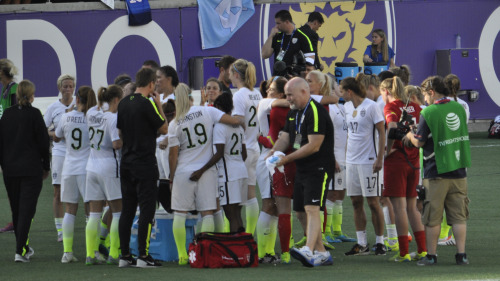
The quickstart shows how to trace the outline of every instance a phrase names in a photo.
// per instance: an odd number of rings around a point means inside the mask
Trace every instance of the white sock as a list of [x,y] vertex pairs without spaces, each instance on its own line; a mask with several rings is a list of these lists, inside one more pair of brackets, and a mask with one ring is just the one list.
[[213,216],[214,216],[215,232],[224,232],[224,224],[225,226],[224,217],[222,210],[218,210],[220,211],[215,212]]
[[366,231],[356,231],[357,240],[359,245],[364,247],[367,246],[367,236]]
[[[387,235],[389,239],[394,239],[398,237],[397,233],[396,226],[395,224],[386,224]],[[390,240],[389,242],[391,242]]]
[[379,244],[384,244],[384,237],[382,236],[376,236],[376,244],[377,244],[381,243]]
[[58,232],[58,233],[62,233],[62,230],[63,218],[56,218],[54,219],[56,228]]
[[202,232],[201,228],[202,230],[203,217],[202,219],[201,213],[198,213],[198,216],[196,226],[196,233],[200,233]]
[[387,206],[384,206],[383,208],[384,220],[386,225],[388,225],[392,224],[390,217],[389,210]]

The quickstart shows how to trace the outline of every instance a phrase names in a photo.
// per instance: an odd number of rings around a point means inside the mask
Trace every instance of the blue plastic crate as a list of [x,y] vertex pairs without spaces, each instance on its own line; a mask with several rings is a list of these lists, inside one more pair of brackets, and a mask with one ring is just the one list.
[[[150,242],[149,253],[155,259],[163,261],[178,261],[178,255],[172,229],[173,221],[173,214],[170,214],[164,211],[156,211],[155,218],[156,222],[152,229]],[[194,238],[195,232],[195,228],[197,221],[197,216],[188,215],[186,222],[186,250]],[[138,244],[137,240],[138,222],[139,215],[136,214],[132,228],[130,244],[130,250],[133,255],[138,255]]]

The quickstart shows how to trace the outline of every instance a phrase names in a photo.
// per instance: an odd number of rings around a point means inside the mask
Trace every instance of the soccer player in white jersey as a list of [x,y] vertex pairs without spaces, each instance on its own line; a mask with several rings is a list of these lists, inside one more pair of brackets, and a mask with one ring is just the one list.
[[[247,202],[247,194],[248,190],[247,179],[248,176],[244,162],[246,155],[245,137],[243,128],[239,126],[234,126],[218,123],[214,125],[213,140],[215,151],[215,156],[219,159],[217,163],[218,173],[218,191],[220,203],[223,206],[224,212],[228,218],[231,232],[235,232],[244,230],[241,214],[241,203]],[[225,92],[218,96],[213,103],[214,107],[229,115],[233,108],[233,96],[229,93]]]
[[[393,207],[391,201],[388,197],[381,196],[380,201],[384,217],[385,226],[387,231],[387,239],[384,239],[384,243],[389,251],[399,251],[399,245],[397,232],[395,222],[395,216]],[[362,83],[366,90],[367,98],[371,99],[376,102],[382,114],[383,114],[385,105],[380,88],[380,84],[381,82],[379,76],[374,74],[370,75],[366,75],[363,73],[358,73],[356,79]],[[384,169],[383,167],[379,173],[380,184],[383,192],[385,186],[384,183]],[[388,71],[384,75],[385,79],[393,77],[393,73]],[[376,143],[378,140],[378,134],[376,134]],[[411,242],[411,235],[409,232],[409,238]],[[372,250],[375,251],[375,246]]]
[[328,214],[332,218],[327,218],[325,229],[325,238],[329,243],[348,242],[356,242],[356,239],[348,237],[343,233],[341,228],[343,215],[343,208],[342,206],[345,195],[346,185],[346,162],[347,126],[344,105],[338,103],[336,104],[329,105],[329,114],[334,127],[334,141],[335,169],[335,176],[330,185],[325,206]]
[[107,264],[118,264],[119,254],[119,241],[118,224],[122,209],[120,177],[119,173],[120,151],[122,144],[116,125],[117,121],[117,110],[118,104],[123,95],[122,89],[116,85],[111,85],[107,88],[100,88],[98,95],[101,106],[100,110],[94,107],[87,115],[87,119],[89,128],[90,148],[90,156],[86,167],[87,173],[87,186],[85,198],[89,202],[90,208],[89,220],[86,227],[86,244],[87,252],[86,265],[100,264],[103,260],[97,252],[98,246],[98,229],[104,205],[104,201],[107,201],[112,214],[112,219],[110,229],[110,249]]
[[179,265],[185,265],[189,262],[186,247],[186,235],[185,224],[187,212],[193,210],[201,211],[202,221],[201,232],[214,232],[214,221],[213,214],[217,204],[217,172],[214,165],[217,161],[211,161],[213,151],[212,144],[213,128],[214,124],[219,122],[232,125],[244,125],[241,119],[232,117],[213,107],[195,106],[190,106],[189,95],[191,91],[186,84],[181,83],[175,90],[176,100],[176,118],[170,122],[168,131],[170,179],[172,190],[172,209],[174,210],[173,231],[179,257]]
[[88,127],[85,116],[88,109],[92,107],[96,104],[95,92],[89,86],[81,86],[76,93],[76,103],[77,111],[73,110],[63,114],[55,132],[54,141],[57,143],[63,139],[65,140],[66,150],[62,172],[61,191],[61,202],[66,203],[66,210],[62,224],[64,252],[61,262],[66,263],[77,261],[73,254],[73,244],[75,217],[77,212],[79,199],[85,197],[86,179],[86,166],[90,151]]
[[231,66],[229,72],[229,77],[232,83],[238,90],[233,96],[234,109],[232,115],[240,118],[245,121],[245,138],[247,142],[247,158],[245,162],[248,174],[248,200],[245,205],[246,207],[246,232],[254,234],[259,214],[259,208],[256,196],[255,188],[256,182],[256,167],[260,152],[260,149],[257,141],[259,133],[259,127],[257,115],[257,108],[262,97],[259,91],[254,89],[256,82],[256,71],[253,63],[243,59],[237,59]]
[[[347,195],[351,197],[354,210],[354,216],[357,238],[357,242],[350,251],[344,255],[365,255],[369,254],[366,231],[366,216],[363,205],[366,198],[372,214],[372,219],[376,236],[376,255],[385,255],[386,249],[383,239],[384,227],[384,220],[382,210],[379,203],[379,198],[381,194],[381,187],[379,183],[379,172],[382,168],[385,145],[384,118],[375,102],[366,98],[366,92],[364,86],[353,78],[347,78],[341,81],[341,91],[346,101],[345,107],[346,121],[348,128],[348,137],[346,155],[346,175]],[[379,132],[379,141],[375,144],[375,131]]]
[[[65,141],[63,140],[57,143],[53,143],[52,152],[51,168],[52,182],[54,187],[53,208],[55,224],[58,234],[57,242],[63,242],[62,225],[64,212],[60,194],[61,180],[62,170],[66,148]],[[75,87],[75,79],[72,75],[64,74],[57,79],[57,85],[62,97],[57,101],[50,105],[44,115],[44,121],[47,128],[50,128],[53,124],[53,129],[49,131],[49,136],[53,138],[61,117],[74,103],[73,94]]]

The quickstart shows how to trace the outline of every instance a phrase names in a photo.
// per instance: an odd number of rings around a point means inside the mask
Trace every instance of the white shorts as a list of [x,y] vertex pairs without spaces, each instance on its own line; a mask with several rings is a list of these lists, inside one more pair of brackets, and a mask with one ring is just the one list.
[[[78,203],[80,198],[85,198],[86,186],[86,175],[63,175],[61,182],[61,202],[68,203]],[[87,203],[88,201],[83,200]]]
[[218,186],[220,205],[222,206],[232,204],[236,204],[243,203],[247,201],[248,192],[248,188],[247,179],[245,178],[234,181],[226,182],[219,182]]
[[120,178],[103,176],[92,172],[88,172],[86,180],[87,180],[87,186],[85,196],[86,201],[99,201],[104,200],[111,201],[123,198],[122,197]]
[[256,174],[257,182],[261,196],[262,199],[271,198],[272,188],[271,189],[272,183],[269,171],[265,163],[265,158],[268,154],[269,153],[265,152],[260,155],[260,156],[257,163],[256,170]]
[[372,197],[381,196],[381,190],[380,177],[379,172],[373,173],[373,164],[346,164],[346,176],[347,196],[355,196]]
[[61,184],[62,174],[62,170],[65,157],[61,156],[52,156],[51,165],[52,184],[55,185],[59,185]]
[[328,190],[340,191],[345,190],[346,190],[346,166],[344,165],[340,165],[339,163],[340,171],[340,172],[334,174],[334,178],[333,179],[330,183]]
[[163,165],[162,156],[162,151],[161,149],[157,147],[156,150],[156,156],[159,173],[159,179],[167,179]]
[[189,211],[193,210],[202,211],[215,210],[217,207],[217,199],[218,173],[214,166],[208,170],[206,170],[198,181],[192,181],[189,179],[192,173],[192,172],[186,172],[176,173],[174,179],[172,190],[171,209],[178,211]]
[[251,150],[247,150],[247,157],[245,163],[246,169],[247,167],[248,177],[248,185],[256,185],[256,170],[258,159],[260,155],[260,152],[258,151]]

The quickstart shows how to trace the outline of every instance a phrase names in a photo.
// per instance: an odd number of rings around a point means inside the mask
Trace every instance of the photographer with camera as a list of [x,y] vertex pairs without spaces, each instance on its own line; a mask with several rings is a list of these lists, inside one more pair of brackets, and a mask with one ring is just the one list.
[[270,35],[262,47],[262,57],[266,59],[274,55],[274,61],[275,65],[273,75],[284,76],[288,76],[286,74],[293,76],[299,76],[301,71],[305,71],[306,61],[307,61],[314,65],[315,55],[315,50],[310,38],[301,30],[296,28],[289,11],[285,10],[281,10],[275,14],[275,20],[276,26],[272,28]]
[[466,222],[469,216],[467,189],[467,178],[466,168],[471,166],[470,145],[465,110],[460,104],[447,98],[450,92],[441,76],[433,76],[426,79],[421,85],[425,98],[429,106],[422,110],[416,134],[411,131],[406,135],[413,145],[423,148],[423,159],[425,196],[422,217],[422,221],[425,226],[428,255],[416,264],[423,266],[437,264],[436,251],[444,209],[446,209],[447,223],[452,226],[456,241],[457,253],[455,257],[457,265],[464,265],[469,264],[465,251],[466,229]]
[[417,259],[421,259],[427,255],[425,241],[425,233],[416,204],[416,200],[417,196],[416,187],[419,181],[419,150],[403,139],[410,130],[410,126],[418,122],[421,109],[419,105],[411,102],[409,97],[405,94],[404,85],[399,76],[383,80],[380,86],[380,91],[385,102],[384,113],[388,127],[387,134],[387,142],[386,157],[384,163],[384,186],[383,197],[389,197],[394,209],[396,227],[398,235],[399,253],[390,259],[390,261],[401,262],[408,262],[412,260],[409,253],[408,228],[408,221],[409,221],[417,243],[418,253],[412,258]]

